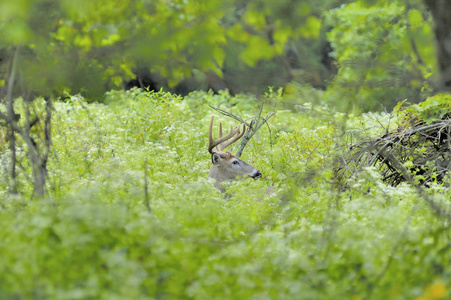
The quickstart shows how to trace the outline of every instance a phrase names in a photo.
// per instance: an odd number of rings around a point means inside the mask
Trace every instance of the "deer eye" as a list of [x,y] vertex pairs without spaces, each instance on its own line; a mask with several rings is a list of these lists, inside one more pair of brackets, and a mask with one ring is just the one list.
[[239,164],[238,160],[234,160],[232,163],[235,165]]

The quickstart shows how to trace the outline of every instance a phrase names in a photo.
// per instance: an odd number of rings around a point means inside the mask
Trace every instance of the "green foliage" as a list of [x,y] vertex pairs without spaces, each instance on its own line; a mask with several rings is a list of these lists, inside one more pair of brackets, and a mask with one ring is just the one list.
[[442,120],[445,116],[449,117],[451,110],[451,95],[447,94],[436,94],[436,95],[429,97],[424,101],[418,104],[409,105],[405,105],[405,102],[400,102],[395,108],[394,113],[404,120],[404,122],[408,122],[408,123],[421,121],[427,124]]
[[[48,168],[47,198],[30,200],[31,187],[25,175],[19,178],[23,195],[8,194],[4,175],[0,179],[0,241],[0,298],[101,299],[151,299],[155,298],[236,299],[402,299],[433,295],[429,299],[446,299],[451,276],[448,220],[435,214],[417,190],[407,184],[392,188],[382,183],[379,175],[371,168],[349,179],[347,191],[338,191],[333,186],[333,162],[342,114],[335,113],[324,104],[305,102],[297,108],[283,103],[287,99],[276,93],[267,93],[265,100],[275,105],[287,105],[270,120],[271,135],[264,126],[251,141],[243,154],[243,159],[260,169],[264,175],[264,180],[242,180],[228,185],[229,200],[219,193],[206,179],[211,162],[207,149],[207,134],[211,111],[208,104],[228,109],[244,118],[254,115],[258,103],[254,97],[196,92],[184,98],[162,92],[112,91],[106,95],[109,105],[94,103],[88,105],[82,97],[74,96],[64,102],[55,103],[53,146]],[[426,195],[449,212],[450,189],[434,185]],[[377,116],[385,124],[387,117],[374,114],[348,120],[354,127],[371,125]],[[145,205],[145,177],[147,176],[150,214]],[[1,148],[2,169],[9,156],[7,149]],[[264,194],[267,186],[273,186],[276,192],[273,196]],[[313,92],[305,90],[297,98],[307,99]],[[235,123],[218,116],[227,125]]]
[[361,110],[377,110],[394,107],[396,103],[407,98],[411,102],[418,102],[431,94],[437,77],[433,30],[431,17],[420,0],[398,1],[368,1],[322,0],[284,1],[254,0],[245,2],[232,0],[190,1],[129,1],[107,0],[74,2],[66,0],[0,1],[0,85],[5,87],[11,72],[11,61],[15,52],[19,54],[20,87],[16,86],[16,95],[23,95],[24,88],[38,96],[82,93],[89,101],[101,101],[106,90],[121,87],[126,81],[135,77],[133,71],[147,70],[160,79],[164,88],[173,87],[188,77],[200,77],[206,89],[209,78],[204,74],[214,74],[224,78],[222,83],[235,91],[249,91],[261,94],[267,86],[285,86],[291,81],[310,84],[318,88],[326,88],[331,103],[343,110],[353,106]]
[[[382,1],[369,6],[361,1],[357,1],[327,12],[327,22],[332,28],[328,34],[328,38],[333,48],[333,54],[338,67],[338,73],[334,79],[333,88],[329,90],[336,98],[335,102],[346,106],[351,100],[356,106],[360,106],[365,110],[379,110],[383,107],[393,107],[397,102],[406,98],[416,102],[430,94],[431,75],[435,70],[436,60],[434,46],[434,37],[431,28],[431,20],[427,13],[422,6],[412,1],[405,2],[395,1],[388,2]],[[344,97],[349,101],[341,101]]]
[[[8,63],[16,50],[20,53],[19,68],[23,86],[40,95],[67,92],[72,94],[81,93],[92,100],[99,100],[107,90],[121,86],[125,80],[134,78],[133,70],[144,67],[166,79],[168,85],[172,87],[191,75],[193,70],[212,71],[221,77],[225,61],[234,61],[234,57],[225,58],[232,48],[239,52],[238,56],[243,65],[254,66],[262,60],[268,60],[283,53],[286,45],[289,41],[300,37],[317,39],[322,25],[317,12],[313,10],[313,1],[303,1],[299,9],[287,10],[293,3],[289,1],[276,2],[255,0],[243,5],[241,1],[213,0],[208,2],[195,0],[168,2],[163,0],[153,1],[126,1],[110,0],[73,2],[68,0],[0,1],[0,59]],[[10,73],[7,63],[2,66],[0,78],[4,84]]]
[[[166,92],[118,91],[102,92],[133,76],[132,69],[146,64],[174,85],[196,69],[199,73],[211,70],[220,76],[224,65],[242,70],[243,65],[260,70],[279,70],[283,59],[260,63],[282,55],[288,46],[300,51],[301,69],[316,70],[321,53],[319,41],[326,30],[320,8],[332,5],[335,1],[254,0],[250,1],[117,1],[22,0],[0,2],[0,36],[2,60],[8,61],[14,53],[19,53],[20,84],[43,96],[57,92],[82,93],[88,97],[72,96],[55,104],[45,198],[33,198],[32,167],[26,156],[27,145],[18,137],[16,145],[18,194],[9,192],[10,140],[5,126],[0,127],[0,299],[181,299],[447,299],[450,286],[450,178],[445,178],[443,187],[432,181],[428,190],[420,190],[406,184],[387,186],[375,168],[368,168],[344,181],[345,189],[337,189],[334,165],[344,156],[335,145],[343,142],[341,128],[379,136],[399,125],[420,121],[429,124],[450,115],[449,95],[439,94],[418,105],[395,107],[395,115],[370,113],[358,117],[335,112],[329,104],[364,105],[364,109],[393,104],[400,99],[418,99],[427,93],[435,66],[430,20],[418,1],[356,1],[329,11],[326,15],[329,39],[339,72],[326,92],[292,83],[284,90],[270,91],[261,99],[278,112],[249,143],[242,158],[263,171],[263,180],[242,180],[225,184],[228,196],[222,195],[207,179],[211,160],[207,150],[207,132],[211,113],[209,105],[224,108],[246,119],[255,115],[260,100],[251,96],[194,92],[183,98]],[[44,116],[44,98],[31,101],[31,119]],[[277,71],[276,86],[285,79],[320,75]],[[7,63],[0,66],[0,83],[5,84],[10,71]],[[24,115],[24,100],[15,99],[15,111]],[[39,122],[32,130],[32,138],[40,138]],[[87,103],[104,97],[104,103]],[[250,77],[244,71],[239,79]],[[235,123],[220,117],[228,125]],[[414,154],[426,151],[415,148]]]

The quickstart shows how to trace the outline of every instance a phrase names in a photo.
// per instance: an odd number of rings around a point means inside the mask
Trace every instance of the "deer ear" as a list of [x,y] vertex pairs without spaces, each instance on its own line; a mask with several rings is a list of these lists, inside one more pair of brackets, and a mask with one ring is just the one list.
[[212,155],[212,161],[213,165],[217,165],[220,164],[220,163],[222,159],[222,157],[220,156],[221,155],[215,152],[213,152]]

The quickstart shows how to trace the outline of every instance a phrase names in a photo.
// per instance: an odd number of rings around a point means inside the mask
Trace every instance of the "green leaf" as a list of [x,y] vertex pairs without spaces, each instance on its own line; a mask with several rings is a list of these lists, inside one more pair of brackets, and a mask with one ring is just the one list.
[[313,37],[314,38],[318,38],[319,36],[322,25],[321,20],[313,16],[309,16],[306,20],[305,24],[299,29],[300,34],[304,37],[307,38]]
[[260,60],[265,58],[269,58],[273,56],[274,50],[271,46],[267,40],[257,36],[252,36],[248,42],[247,47],[243,51],[240,56],[243,61],[250,66],[252,66]]
[[248,24],[255,27],[255,28],[260,29],[266,26],[265,18],[264,14],[254,10],[247,10],[245,15],[244,17],[244,21]]
[[86,51],[90,50],[93,44],[91,37],[87,34],[77,34],[74,39],[74,45],[81,47],[84,51]]
[[121,40],[121,38],[119,34],[112,34],[106,38],[102,39],[101,44],[101,46],[113,45],[115,43]]
[[423,25],[424,23],[421,12],[417,10],[411,9],[413,10],[409,10],[408,14],[408,18],[409,24],[414,28]]
[[30,41],[32,37],[32,33],[26,24],[20,20],[9,22],[3,27],[5,28],[0,28],[0,33],[3,33],[3,39],[8,43],[15,45],[23,45]]
[[229,29],[227,31],[227,36],[230,38],[239,42],[246,43],[251,36],[250,34],[245,31],[240,23],[237,23]]
[[291,28],[289,27],[285,27],[281,28],[277,28],[274,32],[274,34],[273,37],[275,42],[282,48],[286,43],[292,36],[293,33]]

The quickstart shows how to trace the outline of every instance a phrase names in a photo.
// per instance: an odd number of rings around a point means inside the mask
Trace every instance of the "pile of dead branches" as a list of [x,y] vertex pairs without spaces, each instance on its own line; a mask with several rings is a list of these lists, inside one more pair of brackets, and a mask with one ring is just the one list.
[[427,186],[432,182],[442,183],[451,166],[451,119],[447,117],[442,120],[429,124],[422,122],[418,122],[407,129],[403,128],[399,128],[395,131],[387,133],[380,137],[372,139],[367,139],[362,142],[348,146],[347,151],[342,158],[342,163],[337,175],[342,178],[347,177],[369,166],[375,166],[382,175],[383,181],[393,186],[396,186],[403,182],[408,182],[417,184]]

